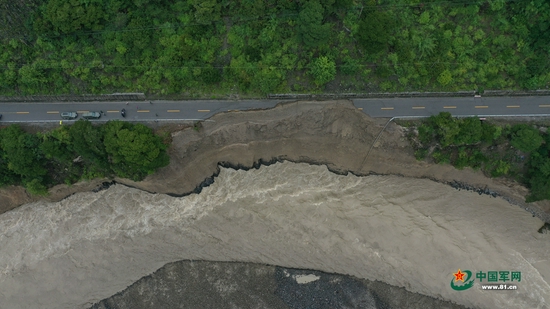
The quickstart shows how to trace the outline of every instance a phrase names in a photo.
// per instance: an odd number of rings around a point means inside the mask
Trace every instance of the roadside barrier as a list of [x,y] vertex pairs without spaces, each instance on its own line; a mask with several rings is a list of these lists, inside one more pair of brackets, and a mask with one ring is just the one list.
[[509,90],[486,90],[480,94],[475,91],[442,92],[409,92],[387,93],[344,93],[322,94],[269,94],[266,96],[270,99],[349,99],[372,98],[420,97],[473,97],[492,96],[490,97],[499,96],[550,96],[550,90],[515,91]]
[[92,95],[94,94],[76,95],[44,95],[22,96],[0,96],[0,102],[72,102],[95,101],[128,101],[145,100],[146,98],[144,93],[112,93],[114,94]]

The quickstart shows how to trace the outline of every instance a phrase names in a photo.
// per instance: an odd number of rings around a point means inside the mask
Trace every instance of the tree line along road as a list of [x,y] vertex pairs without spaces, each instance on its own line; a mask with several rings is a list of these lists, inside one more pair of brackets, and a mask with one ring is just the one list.
[[[70,102],[56,103],[46,102],[20,103],[0,103],[0,112],[3,116],[0,121],[4,123],[35,122],[57,122],[61,120],[60,112],[75,111],[80,115],[90,111],[103,111],[104,115],[100,119],[92,121],[106,121],[116,119],[134,121],[176,121],[180,120],[197,121],[206,119],[217,113],[230,111],[273,108],[277,103],[295,101],[291,100],[263,99],[265,100],[201,100],[179,101],[139,101],[117,102]],[[352,99],[353,103],[358,109],[372,117],[390,118],[395,117],[425,117],[443,112],[449,112],[454,116],[477,116],[481,117],[504,116],[550,116],[550,96],[523,96],[519,97],[484,97],[404,98]],[[122,109],[126,109],[126,118],[122,117],[120,113]]]

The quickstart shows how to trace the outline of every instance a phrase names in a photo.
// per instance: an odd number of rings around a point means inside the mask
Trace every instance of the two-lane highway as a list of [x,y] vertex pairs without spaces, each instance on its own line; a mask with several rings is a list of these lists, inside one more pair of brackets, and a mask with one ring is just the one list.
[[[241,101],[229,100],[194,100],[190,101],[139,101],[117,102],[98,102],[56,103],[35,102],[31,103],[0,103],[0,112],[3,116],[0,122],[57,122],[61,121],[60,112],[78,112],[78,120],[83,113],[93,111],[106,113],[100,119],[91,121],[107,121],[117,119],[123,119],[133,121],[150,121],[159,120],[166,121],[189,120],[201,120],[206,119],[217,113],[238,110],[260,109],[271,108],[283,100],[245,100]],[[126,112],[126,118],[122,117],[120,113],[123,108]]]
[[398,98],[376,99],[359,99],[353,100],[355,105],[366,113],[373,117],[423,117],[433,115],[443,111],[449,112],[455,116],[478,116],[482,117],[501,116],[528,115],[534,115],[541,116],[550,115],[550,97],[546,96],[518,97],[475,97],[470,97],[427,98]]
[[[61,120],[60,112],[76,111],[79,115],[78,120],[83,113],[90,111],[102,111],[106,114],[96,121],[100,122],[116,119],[123,119],[131,121],[176,121],[181,120],[194,121],[206,119],[217,113],[230,111],[271,108],[281,102],[296,101],[294,100],[269,100],[201,100],[179,101],[148,101],[53,103],[49,102],[17,103],[0,103],[0,112],[3,116],[0,122],[4,123],[25,122],[57,122]],[[477,116],[481,117],[502,116],[550,116],[550,97],[546,96],[518,97],[475,97],[412,98],[356,99],[352,100],[358,109],[373,117],[426,117],[444,111],[449,112],[455,116]],[[122,109],[126,109],[126,118],[122,117],[120,113]]]

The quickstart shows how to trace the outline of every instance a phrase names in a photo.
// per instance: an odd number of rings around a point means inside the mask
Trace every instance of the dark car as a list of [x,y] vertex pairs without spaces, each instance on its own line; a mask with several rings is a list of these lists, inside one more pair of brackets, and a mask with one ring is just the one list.
[[125,117],[126,112],[125,109],[122,109],[121,112],[122,117]]

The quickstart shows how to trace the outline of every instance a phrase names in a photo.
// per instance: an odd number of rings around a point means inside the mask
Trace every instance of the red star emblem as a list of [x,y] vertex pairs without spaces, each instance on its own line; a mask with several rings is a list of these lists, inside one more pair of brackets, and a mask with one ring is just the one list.
[[463,278],[465,274],[464,272],[463,274],[459,268],[457,273],[454,273],[455,279],[455,281],[459,281],[459,280],[463,282],[464,282],[464,278]]

